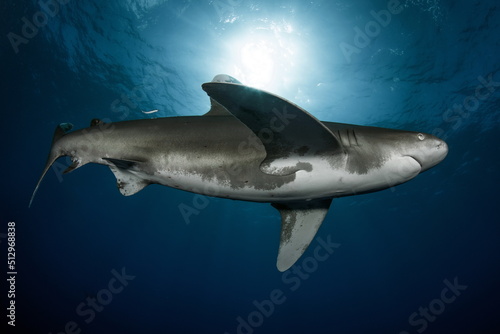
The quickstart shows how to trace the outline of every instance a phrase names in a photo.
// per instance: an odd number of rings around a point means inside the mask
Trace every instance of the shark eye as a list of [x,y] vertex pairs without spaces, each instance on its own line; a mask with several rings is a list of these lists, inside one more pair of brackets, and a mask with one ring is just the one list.
[[421,139],[421,141],[425,139],[425,135],[421,133],[420,132],[417,136],[420,141]]

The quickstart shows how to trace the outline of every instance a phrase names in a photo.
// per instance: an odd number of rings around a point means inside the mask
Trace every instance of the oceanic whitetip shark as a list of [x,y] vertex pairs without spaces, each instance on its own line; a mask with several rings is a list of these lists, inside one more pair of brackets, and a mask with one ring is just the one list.
[[310,244],[328,211],[333,198],[378,191],[403,183],[434,166],[444,159],[448,151],[447,144],[433,135],[417,132],[326,122],[322,122],[298,106],[282,98],[264,91],[246,86],[228,75],[218,75],[210,82],[201,86],[211,99],[211,110],[202,116],[172,117],[105,123],[94,118],[90,127],[72,132],[69,123],[63,123],[56,128],[48,160],[31,198],[30,205],[46,172],[59,157],[70,156],[73,164],[64,172],[69,172],[88,163],[107,165],[116,177],[119,190],[125,196],[133,195],[150,184],[158,184],[205,195],[246,201],[271,203],[281,214],[281,234],[277,266],[280,271],[285,271],[295,263]]

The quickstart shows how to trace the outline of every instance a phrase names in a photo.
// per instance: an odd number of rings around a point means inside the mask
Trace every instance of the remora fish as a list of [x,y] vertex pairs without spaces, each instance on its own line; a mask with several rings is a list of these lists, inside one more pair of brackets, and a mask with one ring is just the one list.
[[135,194],[150,184],[158,184],[206,195],[246,201],[271,203],[281,214],[281,234],[277,266],[281,272],[290,268],[304,252],[312,240],[328,211],[333,198],[377,191],[403,183],[441,162],[447,154],[448,148],[445,142],[429,134],[414,132],[320,121],[296,105],[278,96],[243,85],[233,78],[225,75],[217,75],[213,81],[201,86],[211,98],[211,110],[203,116],[175,117],[126,121],[108,124],[93,119],[91,127],[71,132],[69,123],[64,123],[56,128],[48,160],[30,201],[30,205],[46,172],[59,157],[70,156],[73,163],[65,172],[69,172],[88,163],[107,165],[115,175],[120,192],[126,196]]

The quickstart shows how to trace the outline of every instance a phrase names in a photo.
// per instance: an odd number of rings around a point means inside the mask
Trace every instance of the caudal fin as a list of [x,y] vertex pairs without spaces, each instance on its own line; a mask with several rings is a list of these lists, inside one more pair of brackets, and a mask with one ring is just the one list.
[[59,157],[64,156],[62,153],[54,149],[54,144],[65,135],[69,131],[72,129],[73,125],[69,123],[61,123],[56,127],[53,138],[50,152],[44,169],[41,176],[38,181],[30,200],[29,206],[30,208],[41,182],[49,169],[52,165]]

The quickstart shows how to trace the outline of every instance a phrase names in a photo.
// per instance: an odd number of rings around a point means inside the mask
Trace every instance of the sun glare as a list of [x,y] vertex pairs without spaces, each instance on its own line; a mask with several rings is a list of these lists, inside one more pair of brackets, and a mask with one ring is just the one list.
[[268,90],[271,90],[293,76],[298,54],[294,36],[294,31],[292,26],[285,22],[278,23],[271,21],[263,21],[259,26],[255,27],[245,34],[237,36],[231,46],[232,61],[234,71],[233,75],[247,85]]
[[273,58],[273,49],[263,41],[255,43],[255,42],[248,43],[243,46],[241,50],[241,63],[243,70],[247,75],[246,79],[250,85],[255,85],[260,86],[269,84],[273,76],[273,73],[275,66]]

